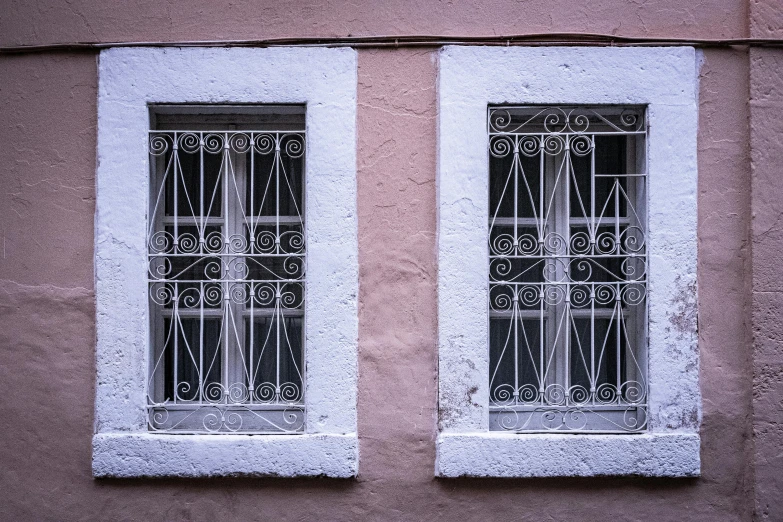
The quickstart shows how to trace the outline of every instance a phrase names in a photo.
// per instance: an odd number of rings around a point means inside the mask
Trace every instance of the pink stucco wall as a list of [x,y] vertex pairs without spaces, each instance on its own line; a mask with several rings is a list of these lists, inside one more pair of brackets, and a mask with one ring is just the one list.
[[[567,0],[485,0],[481,1],[439,0],[367,0],[363,1],[327,0],[302,0],[298,2],[182,0],[128,0],[121,2],[102,2],[94,0],[49,1],[5,0],[6,8],[0,18],[0,43],[7,45],[95,41],[156,41],[255,39],[260,38],[433,34],[440,35],[491,35],[560,32],[604,33],[631,36],[676,36],[688,38],[723,38],[748,36],[748,5],[745,0],[705,0],[695,3],[672,0],[593,0],[586,2]],[[762,5],[774,12],[778,0],[748,0],[756,4],[760,27],[768,17],[762,11]]]
[[[435,195],[437,49],[359,50],[358,178],[360,284],[359,391],[360,476],[356,481],[244,479],[196,480],[92,480],[90,473],[95,346],[93,263],[93,234],[97,71],[94,53],[0,56],[0,234],[0,414],[0,520],[585,520],[728,521],[757,519],[783,520],[781,472],[783,374],[780,267],[783,144],[783,49],[706,48],[700,79],[699,148],[699,339],[704,416],[702,428],[702,478],[678,480],[626,479],[446,480],[433,479],[437,410]],[[559,31],[614,32],[625,35],[703,37],[780,37],[780,19],[775,0],[715,0],[692,4],[679,1],[596,0],[585,6],[569,1],[412,2],[299,2],[293,7],[281,2],[199,2],[191,4],[137,0],[116,4],[79,0],[72,2],[8,2],[0,16],[0,45],[79,41],[236,39],[261,37],[430,33],[464,35]]]
[[757,512],[770,514],[770,520],[783,516],[781,494],[783,490],[783,358],[780,351],[783,340],[783,279],[780,266],[781,253],[783,249],[783,233],[780,222],[783,211],[783,182],[780,177],[783,157],[783,51],[755,50],[750,53],[751,69],[750,112],[754,131],[751,135],[752,157],[752,201],[753,217],[752,238],[753,260],[753,332],[755,344],[753,373],[755,468],[757,488]]
[[[753,349],[752,359],[753,381],[753,477],[755,488],[755,516],[760,520],[775,520],[783,517],[783,418],[783,296],[783,271],[780,266],[780,254],[783,250],[783,237],[779,225],[783,210],[783,178],[780,173],[783,162],[783,48],[750,48],[749,55],[749,97],[750,129],[749,138],[752,172],[751,227],[752,268],[752,320]],[[779,0],[751,0],[749,4],[750,37],[783,39],[783,7]]]

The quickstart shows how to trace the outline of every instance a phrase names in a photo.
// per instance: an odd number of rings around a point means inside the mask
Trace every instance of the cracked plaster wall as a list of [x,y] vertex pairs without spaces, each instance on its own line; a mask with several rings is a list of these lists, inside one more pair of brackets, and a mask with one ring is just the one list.
[[[93,480],[89,474],[94,388],[93,233],[97,72],[93,53],[0,56],[0,223],[4,248],[0,261],[0,441],[0,519],[7,520],[444,520],[486,520],[490,515],[504,520],[750,520],[754,506],[754,474],[759,515],[775,521],[780,498],[778,436],[780,390],[779,271],[775,258],[783,237],[767,232],[780,214],[780,99],[783,87],[780,51],[725,50],[705,50],[700,82],[699,145],[699,339],[703,403],[702,478],[679,480],[631,479],[433,480],[437,415],[435,213],[436,51],[424,50],[359,51],[358,161],[360,276],[360,378],[359,395],[360,477],[355,481],[247,479],[195,480]],[[745,35],[747,8],[742,1],[717,1],[704,3],[599,1],[588,7],[574,7],[572,2],[544,3],[496,1],[482,4],[441,2],[429,9],[418,3],[300,3],[292,13],[279,2],[262,11],[247,4],[202,3],[186,8],[169,3],[137,0],[119,6],[83,0],[70,3],[10,2],[0,16],[1,44],[77,40],[238,38],[287,35],[446,32],[466,34],[560,30],[724,37]],[[751,182],[749,137],[768,136],[754,153],[753,210],[753,264],[750,257]],[[768,0],[757,13],[754,27],[767,27],[774,0]],[[756,350],[751,353],[751,296]],[[752,445],[753,419],[757,422],[755,451]],[[749,128],[748,91],[753,98]]]

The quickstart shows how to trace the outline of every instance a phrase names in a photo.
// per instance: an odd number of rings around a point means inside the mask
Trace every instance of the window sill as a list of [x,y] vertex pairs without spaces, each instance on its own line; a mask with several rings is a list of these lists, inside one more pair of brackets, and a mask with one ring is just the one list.
[[97,478],[110,477],[122,478],[141,477],[202,477],[225,476],[326,477],[343,478],[355,477],[358,470],[358,438],[356,434],[251,435],[182,435],[143,433],[103,433],[93,436],[93,476]]
[[499,477],[503,478],[589,476],[696,477],[700,475],[700,436],[695,433],[654,433],[619,435],[577,434],[524,434],[493,432],[476,433],[444,433],[438,437],[437,448],[436,475],[440,477]]

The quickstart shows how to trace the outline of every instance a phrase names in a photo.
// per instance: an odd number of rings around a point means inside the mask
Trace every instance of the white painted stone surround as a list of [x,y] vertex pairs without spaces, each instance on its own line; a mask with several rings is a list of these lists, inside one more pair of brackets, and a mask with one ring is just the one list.
[[[356,116],[357,60],[354,49],[298,48],[246,49],[242,48],[114,48],[99,53],[98,138],[95,261],[97,312],[97,374],[93,471],[95,477],[254,475],[353,477],[358,471],[358,440],[356,432],[358,260],[356,206]],[[148,105],[155,103],[288,103],[307,104],[306,242],[307,246],[306,356],[306,433],[298,435],[187,435],[147,433],[145,417],[145,388],[149,332],[146,262],[146,238],[150,173],[148,164],[147,137],[150,123]]]
[[[436,475],[444,477],[471,476],[514,477],[626,475],[659,476],[699,476],[701,407],[696,320],[696,275],[697,119],[698,65],[694,48],[444,47],[440,54],[439,84],[438,219],[439,391],[440,433],[437,442]],[[632,435],[566,434],[521,434],[490,432],[488,380],[488,154],[487,105],[500,104],[643,104],[648,106],[649,279],[649,432]]]

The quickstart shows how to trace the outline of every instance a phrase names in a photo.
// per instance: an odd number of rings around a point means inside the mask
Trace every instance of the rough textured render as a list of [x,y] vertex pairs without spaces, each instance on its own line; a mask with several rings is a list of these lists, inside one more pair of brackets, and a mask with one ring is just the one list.
[[[674,0],[657,0],[653,2],[610,0],[575,5],[573,0],[552,0],[545,2],[523,2],[508,0],[485,0],[481,2],[423,2],[419,0],[369,1],[359,2],[342,0],[327,2],[308,0],[297,2],[240,2],[226,4],[212,0],[195,0],[166,3],[147,0],[127,0],[121,3],[109,3],[92,0],[74,0],[70,2],[49,2],[43,5],[17,0],[10,0],[12,6],[0,20],[0,45],[44,44],[52,42],[183,41],[282,38],[294,36],[329,37],[336,35],[460,35],[481,36],[497,34],[556,33],[562,32],[693,38],[743,37],[747,27],[746,7],[736,0],[709,0],[695,4]],[[773,9],[777,0],[749,0],[753,2],[765,1]]]
[[[700,479],[678,480],[639,478],[433,480],[437,394],[435,193],[436,118],[436,49],[358,49],[359,74],[357,138],[360,280],[360,366],[358,416],[362,466],[357,480],[296,479],[93,480],[91,469],[95,379],[94,202],[97,83],[96,54],[84,52],[0,56],[0,91],[4,125],[0,125],[0,202],[0,218],[6,244],[0,270],[0,384],[6,421],[1,426],[0,520],[227,520],[484,521],[488,519],[574,521],[636,518],[658,522],[749,522],[753,507],[752,380],[750,219],[749,64],[747,49],[705,48],[699,83],[699,250],[698,261],[700,382],[703,399]],[[560,2],[525,4],[522,18],[518,1],[496,0],[497,10],[467,3],[452,6],[471,16],[444,18],[450,7],[444,2],[416,19],[426,28],[449,27],[455,34],[504,33],[512,14],[518,31],[548,30],[547,11],[558,28],[582,30],[621,25],[620,34],[642,28],[637,12],[651,35],[742,36],[747,24],[744,2],[717,0],[708,9],[670,0],[644,4],[615,0],[580,7]],[[68,5],[17,3],[19,18],[3,18],[7,42],[21,41],[20,34],[37,34],[29,43],[41,43],[44,37],[65,42],[85,16],[97,34],[95,41],[108,41],[106,31],[120,31],[132,40],[257,36],[259,7],[200,0],[200,8],[171,9],[172,26],[161,2],[135,1],[112,3],[81,0]],[[355,5],[343,1],[319,4],[317,14],[339,12],[316,29],[335,34],[377,20],[355,14]],[[779,468],[773,461],[755,474],[768,521],[780,520]],[[308,27],[288,13],[266,21],[282,35],[306,36]],[[773,160],[764,181],[757,177],[757,196],[779,193],[782,180]],[[777,113],[759,106],[755,137],[768,135],[767,120]],[[363,12],[395,9],[389,2],[362,4]],[[781,141],[773,133],[758,146],[768,147]],[[264,7],[281,12],[289,7],[278,2]],[[775,456],[772,438],[761,450]],[[778,403],[759,401],[779,413]],[[80,41],[93,38],[85,28]]]
[[693,434],[593,435],[576,437],[572,434],[532,434],[523,436],[507,433],[491,432],[477,441],[475,435],[444,434],[438,440],[439,475],[445,477],[456,477],[466,475],[480,477],[539,477],[617,475],[635,475],[657,477],[698,476],[699,435]]
[[349,435],[303,435],[299,436],[277,435],[258,436],[224,435],[163,436],[145,433],[125,434],[97,434],[94,440],[94,468],[96,477],[156,477],[161,475],[183,477],[228,476],[272,476],[281,477],[304,476],[323,476],[349,479],[356,474],[357,456],[355,436]]
[[[359,55],[358,121],[360,129],[358,175],[360,278],[359,432],[362,458],[360,477],[369,488],[358,494],[373,498],[377,492],[395,490],[397,484],[433,484],[432,467],[435,456],[437,381],[436,245],[435,178],[437,53],[429,48],[399,50],[363,50]],[[415,509],[400,518],[416,518]]]
[[[357,372],[357,304],[358,282],[356,200],[356,52],[350,49],[150,49],[128,48],[103,51],[99,58],[98,148],[95,256],[97,314],[97,378],[93,472],[97,475],[184,475],[177,454],[194,464],[189,474],[318,475],[349,476],[357,473],[356,402]],[[306,432],[321,437],[295,436],[283,442],[261,435],[207,442],[187,435],[147,435],[144,411],[149,319],[147,307],[146,236],[149,184],[147,134],[149,127],[148,103],[307,103],[306,241],[308,246],[305,348],[307,372],[306,393]],[[272,453],[284,450],[291,452],[285,463],[270,459]],[[143,466],[127,455],[149,455],[150,462]],[[221,460],[199,449],[220,447]],[[176,448],[167,461],[165,448]]]
[[783,282],[780,265],[783,248],[783,231],[780,224],[783,213],[783,184],[781,180],[781,165],[783,161],[783,64],[783,53],[764,49],[752,49],[750,53],[750,100],[752,188],[753,307],[753,416],[756,488],[756,514],[760,520],[776,520],[783,516],[783,415],[783,362],[781,342],[783,338],[783,324],[780,319],[783,308]]
[[[518,476],[545,475],[606,475],[691,476],[700,474],[699,433],[701,406],[696,321],[696,211],[697,166],[696,159],[698,65],[693,48],[526,48],[444,47],[440,54],[438,199],[439,217],[439,350],[440,430],[436,473],[449,476],[468,475]],[[486,127],[487,105],[500,104],[641,104],[648,108],[649,256],[649,432],[643,436],[601,438],[603,454],[619,454],[634,444],[655,448],[646,460],[629,456],[621,468],[605,460],[591,459],[588,443],[595,435],[570,435],[570,439],[548,435],[498,437],[488,431],[488,266],[487,241],[488,203],[488,137]],[[545,473],[532,464],[530,452],[542,451],[541,437],[552,437],[546,444],[552,470]],[[504,453],[510,465],[485,469],[482,456],[490,446]],[[577,458],[583,464],[578,471],[560,461]]]

